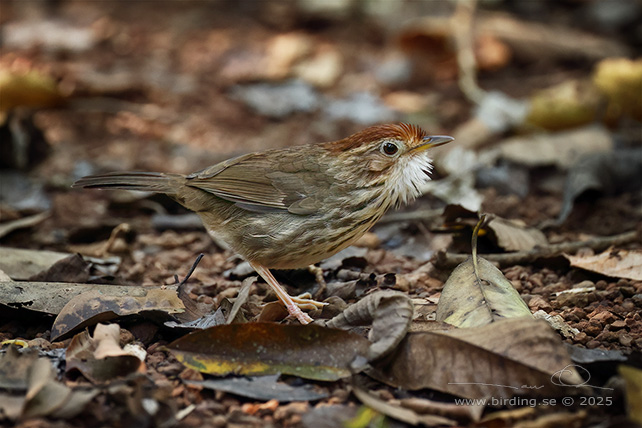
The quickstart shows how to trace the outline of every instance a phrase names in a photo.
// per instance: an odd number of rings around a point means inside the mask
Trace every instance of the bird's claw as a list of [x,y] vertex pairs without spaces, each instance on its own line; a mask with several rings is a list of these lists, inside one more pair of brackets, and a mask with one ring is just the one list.
[[328,303],[316,301],[311,298],[312,297],[310,293],[304,293],[296,297],[292,297],[292,301],[301,309],[306,310],[313,310],[320,309],[329,304]]

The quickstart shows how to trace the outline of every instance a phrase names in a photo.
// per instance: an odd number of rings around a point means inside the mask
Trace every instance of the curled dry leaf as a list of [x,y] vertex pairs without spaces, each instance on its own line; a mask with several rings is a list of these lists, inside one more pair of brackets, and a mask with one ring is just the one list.
[[389,385],[412,390],[429,388],[468,398],[482,398],[486,397],[507,398],[517,395],[542,396],[552,396],[568,393],[586,392],[585,382],[579,375],[558,335],[551,329],[545,321],[526,318],[499,321],[482,327],[408,334],[395,353],[378,365],[368,374]]
[[596,255],[588,256],[576,256],[563,254],[570,262],[571,266],[576,267],[612,277],[629,279],[638,281],[642,281],[642,250],[627,250],[619,249],[615,250],[611,249]]
[[32,348],[21,353],[13,345],[0,358],[0,387],[3,391],[0,395],[0,415],[11,420],[15,420],[21,417],[26,418],[49,416],[56,418],[72,418],[82,411],[89,402],[98,394],[97,390],[72,389],[55,380],[55,374],[49,358],[39,358],[37,350]]
[[367,357],[369,361],[373,361],[386,355],[394,349],[406,335],[412,321],[414,307],[411,299],[403,293],[391,290],[384,290],[372,294],[354,304],[337,316],[325,323],[328,328],[342,328],[373,324],[368,338],[372,342]]
[[66,373],[76,370],[81,372],[86,378],[95,383],[110,381],[115,378],[126,376],[137,371],[144,373],[145,369],[145,364],[139,357],[121,348],[119,344],[120,327],[116,324],[104,325],[98,323],[92,338],[86,330],[77,334],[72,340],[66,351]]
[[456,267],[445,284],[437,307],[436,320],[448,323],[460,327],[479,327],[505,318],[532,317],[531,312],[526,304],[512,285],[495,266],[483,258],[477,257],[478,263],[476,267],[472,258]]
[[270,323],[247,323],[215,326],[207,329],[193,332],[167,345],[167,349],[180,361],[188,367],[201,372],[222,376],[234,373],[245,375],[289,374],[315,380],[332,381],[352,375],[352,363],[367,356],[369,343],[365,338],[349,332],[312,325],[282,325]]
[[52,327],[51,336],[54,341],[63,337],[78,329],[121,316],[140,314],[146,314],[151,317],[160,318],[168,318],[170,314],[180,313],[185,310],[184,305],[177,295],[176,290],[169,288],[161,288],[143,289],[146,293],[142,296],[137,295],[140,290],[132,288],[133,295],[110,295],[108,290],[86,292],[71,299],[61,310]]

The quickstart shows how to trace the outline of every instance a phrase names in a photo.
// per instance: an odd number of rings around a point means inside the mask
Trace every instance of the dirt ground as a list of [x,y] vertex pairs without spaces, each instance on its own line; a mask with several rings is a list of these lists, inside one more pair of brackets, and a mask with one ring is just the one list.
[[[607,91],[598,76],[610,59],[640,58],[642,47],[642,2],[613,1],[608,15],[605,1],[480,2],[471,18],[477,29],[471,45],[478,64],[472,71],[478,89],[530,104],[535,113],[506,121],[519,107],[476,102],[457,77],[470,71],[456,61],[466,46],[456,40],[467,35],[466,14],[449,1],[362,2],[272,1],[1,1],[0,104],[2,114],[0,227],[42,213],[47,215],[0,234],[1,247],[82,254],[85,264],[31,277],[29,281],[126,285],[133,287],[173,287],[187,275],[199,254],[204,255],[181,289],[202,314],[216,311],[238,296],[244,280],[254,274],[239,257],[212,240],[194,216],[167,197],[133,192],[72,189],[70,184],[85,175],[124,170],[190,173],[242,153],[341,139],[368,126],[388,122],[413,122],[433,134],[453,135],[456,141],[435,151],[434,183],[451,181],[450,187],[435,187],[409,206],[390,213],[354,246],[320,264],[321,271],[279,271],[274,274],[293,296],[307,291],[331,302],[336,313],[381,289],[402,291],[415,302],[415,322],[432,321],[443,287],[462,256],[470,255],[472,230],[481,213],[517,222],[500,231],[484,225],[478,241],[479,252],[495,263],[532,312],[558,316],[570,333],[557,332],[560,342],[580,348],[605,351],[603,358],[585,362],[593,386],[612,389],[612,396],[597,388],[583,406],[486,406],[482,417],[445,414],[459,426],[634,426],[642,411],[630,384],[641,386],[642,315],[642,193],[642,94],[628,96],[642,86],[640,59],[622,72],[633,91]],[[24,340],[58,362],[56,379],[67,387],[95,391],[89,404],[70,417],[46,413],[0,420],[0,426],[39,427],[147,426],[212,427],[279,426],[408,426],[413,421],[355,395],[355,390],[366,390],[380,402],[397,403],[412,399],[451,403],[455,395],[429,388],[398,388],[362,374],[328,383],[284,374],[281,380],[291,386],[312,385],[327,392],[324,398],[299,401],[256,399],[187,382],[209,379],[163,347],[186,334],[142,313],[110,318],[121,326],[118,344],[137,344],[145,352],[143,373],[95,381],[77,371],[65,372],[64,357],[54,353],[70,347],[73,333],[54,341],[56,313],[35,312],[0,295],[0,341]],[[244,320],[296,325],[278,307],[268,286],[260,279],[252,285],[241,311]],[[606,273],[591,265],[582,269],[564,254],[585,258],[604,253],[614,267]],[[584,155],[601,161],[592,171],[580,166]],[[94,328],[99,319],[85,319],[72,333]],[[536,253],[543,248],[585,242],[553,253]],[[431,427],[449,423],[421,418],[415,422]],[[637,371],[633,376],[617,370],[621,363]],[[610,405],[600,406],[594,397],[613,397]],[[513,253],[524,255],[515,259],[492,259]],[[330,318],[330,313],[315,312],[313,318]],[[29,74],[31,83],[15,80]],[[566,206],[569,215],[556,221]]]

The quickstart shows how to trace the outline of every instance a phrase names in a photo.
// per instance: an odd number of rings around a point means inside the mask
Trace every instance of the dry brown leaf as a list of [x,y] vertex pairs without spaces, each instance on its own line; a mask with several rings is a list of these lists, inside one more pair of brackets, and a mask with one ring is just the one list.
[[527,251],[539,246],[549,245],[543,232],[535,228],[527,227],[522,221],[505,219],[498,217],[493,217],[486,227],[495,234],[498,245],[506,251]]
[[71,255],[72,254],[42,250],[35,250],[14,248],[4,247],[0,247],[0,269],[2,270],[14,280],[25,280],[51,267],[54,263]]
[[0,303],[13,307],[39,312],[57,315],[71,299],[86,292],[95,291],[105,295],[141,297],[146,295],[148,289],[142,287],[99,284],[88,284],[57,282],[44,282],[22,281],[18,282],[8,281],[0,281]]
[[185,309],[184,305],[177,295],[176,290],[169,288],[159,288],[143,289],[146,293],[142,296],[137,296],[139,290],[133,288],[134,295],[108,295],[109,290],[96,291],[88,291],[72,298],[62,309],[54,322],[51,332],[52,340],[58,340],[76,330],[91,325],[113,319],[119,316],[124,316],[145,313],[153,314],[157,317],[168,318],[170,314],[182,313]]
[[544,133],[510,138],[501,143],[499,147],[502,158],[513,162],[531,167],[547,166],[554,165],[564,169],[568,168],[584,155],[594,153],[607,153],[612,151],[614,145],[612,137],[609,131],[603,127],[591,125],[572,130],[553,133]]
[[454,270],[445,284],[437,307],[436,320],[448,323],[460,327],[479,327],[505,318],[532,317],[530,310],[512,285],[495,266],[483,258],[478,257],[478,270],[476,270],[472,258],[461,264]]
[[392,386],[411,390],[430,388],[468,398],[492,397],[502,400],[517,395],[539,396],[544,395],[554,396],[564,393],[585,392],[585,388],[575,388],[568,385],[583,385],[584,382],[575,369],[561,340],[545,321],[523,318],[500,321],[479,328],[456,329],[440,332],[409,333],[386,363],[378,364],[370,375]]
[[629,279],[638,281],[642,281],[642,250],[637,250],[610,249],[599,254],[590,256],[576,256],[563,254],[570,262],[571,266],[576,267],[608,276],[612,277]]
[[145,373],[145,363],[139,357],[121,348],[119,344],[120,327],[116,324],[105,325],[99,324],[95,328],[93,339],[86,330],[74,336],[66,351],[66,373],[77,369],[88,379],[93,382],[104,382],[119,377],[123,377],[135,372]]
[[20,354],[14,346],[8,348],[6,353],[0,355],[0,388],[7,392],[0,392],[0,415],[11,420],[15,420],[21,417],[26,418],[49,416],[56,418],[70,418],[80,413],[91,400],[98,394],[99,390],[73,390],[62,383],[56,381],[52,364],[48,358],[38,358],[38,351],[34,348],[28,349]]
[[345,310],[340,314],[325,323],[328,328],[344,328],[372,324],[369,338],[372,343],[368,355],[368,361],[376,360],[388,354],[399,344],[408,330],[412,321],[413,309],[413,304],[411,299],[403,293],[391,290],[377,292],[367,296]]

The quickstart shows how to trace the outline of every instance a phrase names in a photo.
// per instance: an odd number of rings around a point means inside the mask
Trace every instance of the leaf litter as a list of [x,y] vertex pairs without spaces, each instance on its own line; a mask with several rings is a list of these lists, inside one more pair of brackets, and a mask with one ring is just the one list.
[[[558,255],[564,252],[585,257],[614,245],[617,252],[639,250],[639,202],[634,193],[609,188],[598,195],[576,188],[565,200],[572,201],[572,215],[562,225],[535,226],[565,210],[560,184],[578,154],[626,143],[626,134],[640,133],[629,120],[639,116],[639,61],[612,57],[591,68],[592,80],[568,66],[568,48],[583,58],[598,59],[629,52],[625,41],[519,19],[516,12],[495,16],[493,10],[475,17],[492,37],[476,35],[469,49],[487,75],[476,76],[474,63],[457,70],[456,53],[450,46],[461,47],[461,18],[468,12],[461,6],[447,26],[442,18],[421,30],[391,30],[400,39],[380,48],[386,37],[363,23],[337,33],[335,23],[345,18],[318,18],[312,11],[291,9],[276,13],[266,1],[258,5],[256,21],[238,38],[217,20],[242,24],[254,14],[228,20],[231,9],[212,15],[213,28],[196,26],[183,33],[181,50],[169,51],[182,67],[178,76],[172,62],[150,59],[150,69],[158,70],[149,83],[132,72],[130,58],[166,46],[166,8],[146,9],[144,16],[159,14],[158,25],[142,26],[132,33],[128,15],[116,18],[107,14],[92,24],[92,49],[75,52],[66,44],[53,47],[65,53],[48,58],[20,47],[20,38],[12,41],[12,51],[0,59],[0,66],[21,77],[20,67],[35,69],[69,103],[59,110],[39,110],[21,116],[10,110],[11,138],[1,139],[2,160],[20,161],[14,165],[38,165],[30,150],[39,144],[32,130],[41,127],[52,142],[47,161],[30,170],[50,209],[50,217],[29,217],[44,207],[8,206],[2,203],[3,246],[31,248],[34,261],[42,248],[70,255],[79,250],[85,257],[74,257],[56,266],[48,261],[23,278],[17,288],[8,268],[1,293],[14,293],[4,300],[0,339],[30,338],[23,342],[55,353],[69,347],[70,339],[51,343],[51,318],[36,317],[33,310],[55,314],[77,291],[102,290],[93,302],[99,307],[68,324],[91,331],[103,316],[121,325],[118,347],[138,342],[147,350],[146,369],[149,377],[134,374],[111,379],[76,420],[71,412],[56,414],[75,426],[113,425],[171,426],[179,420],[187,426],[262,425],[337,426],[347,420],[354,426],[383,422],[385,417],[365,406],[355,414],[358,399],[350,394],[354,376],[323,384],[330,394],[314,407],[306,402],[257,403],[223,392],[213,393],[191,383],[204,377],[185,367],[162,346],[186,333],[166,322],[209,321],[220,327],[228,320],[250,329],[256,318],[283,322],[283,312],[261,281],[242,288],[240,280],[249,274],[226,277],[224,273],[239,265],[173,205],[142,195],[76,194],[66,189],[72,178],[99,170],[130,169],[184,171],[187,165],[205,165],[217,162],[216,158],[263,148],[268,143],[289,146],[307,141],[330,141],[360,126],[349,121],[338,123],[322,116],[332,102],[386,113],[400,103],[392,100],[422,101],[401,110],[412,113],[402,119],[455,130],[460,144],[483,152],[456,151],[444,162],[450,170],[434,172],[438,191],[418,201],[417,211],[441,211],[435,195],[469,203],[473,210],[491,211],[504,219],[488,225],[483,259],[500,265],[504,277],[483,283],[488,289],[509,290],[512,285],[530,310],[542,309],[551,320],[562,319],[570,328],[563,341],[591,349],[621,349],[628,353],[641,348],[640,281],[568,266]],[[477,381],[463,362],[494,368],[492,381],[541,380],[552,370],[505,349],[516,341],[531,339],[565,360],[553,332],[540,320],[538,327],[493,315],[523,304],[509,291],[498,294],[510,297],[483,303],[477,307],[491,313],[488,332],[431,322],[453,295],[441,289],[454,266],[465,261],[471,250],[457,247],[457,235],[446,257],[451,266],[429,261],[433,251],[448,247],[449,240],[435,239],[434,224],[427,218],[399,217],[374,239],[361,241],[357,257],[339,255],[311,276],[286,273],[286,285],[301,285],[299,292],[322,290],[331,304],[313,316],[326,320],[343,313],[342,326],[363,339],[365,356],[350,368],[382,369],[417,339],[412,347],[421,356],[459,350],[461,355],[443,355],[462,364],[462,372]],[[234,84],[268,92],[294,76],[301,79],[300,87],[318,95],[316,111],[272,120],[225,95]],[[397,418],[400,407],[410,408],[418,415],[439,415],[462,423],[479,420],[479,411],[465,417],[425,402],[425,396],[445,398],[435,389],[397,390],[360,375],[359,395],[365,403]],[[499,416],[487,407],[487,422],[582,425],[628,410],[618,404],[586,411],[577,408],[533,408],[522,404]],[[175,277],[200,251],[206,254],[197,272],[177,290],[185,312],[121,312],[129,294],[166,287],[176,296]],[[529,182],[520,195],[477,188],[476,163],[495,168],[511,156]],[[479,88],[496,86],[496,70],[502,69],[502,91],[485,94],[478,113],[462,124],[471,106],[456,97],[456,73],[480,78]],[[591,384],[604,387],[609,378],[632,380],[630,372],[618,376],[616,366],[624,361],[574,362],[589,369]],[[524,124],[526,99],[539,104],[539,118],[528,118],[553,132],[534,132]],[[46,407],[69,393],[39,382],[33,391],[60,390],[43,406],[34,406],[34,414],[54,414]],[[74,390],[95,391],[83,374],[57,380]],[[464,333],[494,338],[490,329],[509,324],[491,348],[478,344]],[[530,63],[535,57],[554,63],[545,75],[512,62]],[[86,282],[119,282],[122,300],[105,297],[111,293]],[[610,126],[559,129],[593,115]],[[297,389],[311,384],[295,376],[282,376],[275,384]],[[384,299],[372,289],[394,289],[411,295],[410,301],[394,296]],[[304,26],[288,26],[305,18],[319,27],[312,34]],[[377,88],[377,96],[351,96],[350,91]],[[475,325],[454,303],[446,310]],[[118,65],[109,71],[94,71],[93,63]],[[206,374],[206,381],[247,380],[242,376],[220,379]],[[487,126],[505,113],[500,130]],[[485,279],[492,268],[477,268],[478,277]],[[464,226],[467,241],[477,216]],[[521,146],[502,139],[520,134]],[[440,93],[418,93],[438,83]],[[158,231],[168,227],[185,227],[180,233]],[[425,358],[418,372],[427,383]],[[50,415],[37,420],[39,424],[54,424]],[[459,41],[431,46],[431,41],[448,41],[451,36]],[[393,7],[382,15],[395,23]],[[587,81],[600,91],[581,91]],[[624,357],[628,366],[639,367],[633,358]],[[360,108],[359,120],[373,120]],[[635,387],[626,391],[627,398],[635,399]],[[629,406],[629,417],[637,417],[635,406]],[[10,16],[13,31],[22,27]],[[100,12],[100,4],[82,6]],[[7,141],[13,156],[4,157]],[[14,154],[28,154],[26,164]],[[608,364],[606,372],[591,364]],[[506,154],[503,160],[486,149]],[[588,196],[590,211],[581,211]],[[603,99],[606,111],[594,107]],[[15,102],[29,104],[23,94]],[[132,234],[118,225],[130,224]]]

